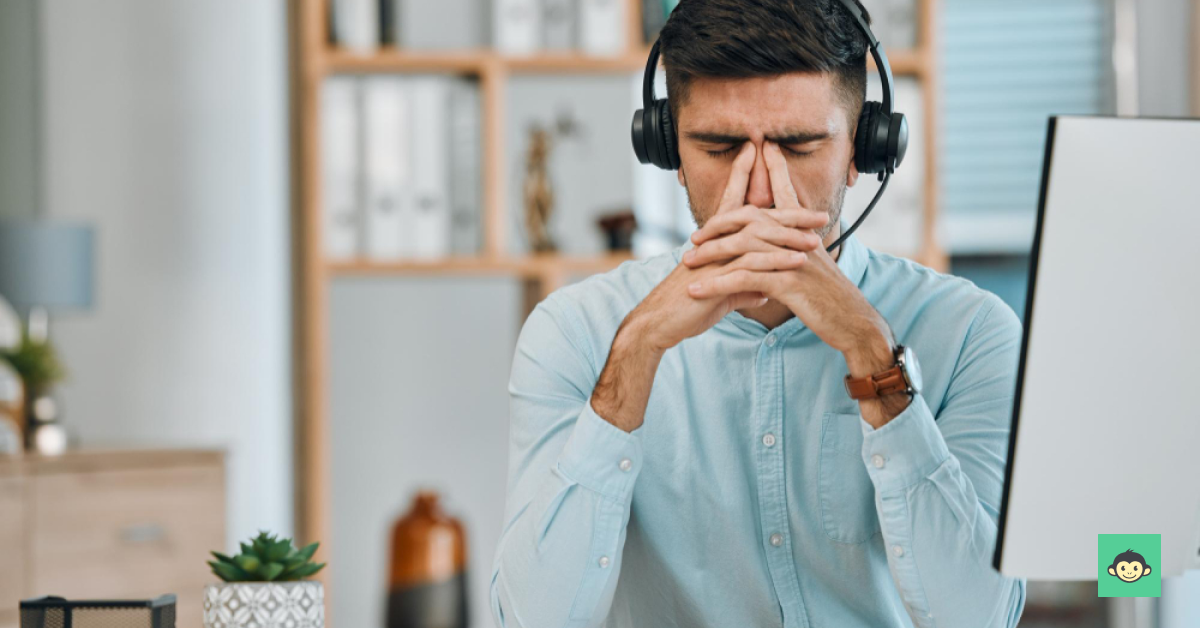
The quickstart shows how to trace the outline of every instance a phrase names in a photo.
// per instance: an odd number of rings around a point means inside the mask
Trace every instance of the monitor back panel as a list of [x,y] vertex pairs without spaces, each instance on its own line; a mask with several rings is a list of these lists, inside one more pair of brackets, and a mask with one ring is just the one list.
[[1081,580],[1097,578],[1097,533],[1161,533],[1164,577],[1200,566],[1200,273],[1200,120],[1059,116],[1050,121],[1034,249],[1001,522],[994,564],[1005,575],[1052,580]]

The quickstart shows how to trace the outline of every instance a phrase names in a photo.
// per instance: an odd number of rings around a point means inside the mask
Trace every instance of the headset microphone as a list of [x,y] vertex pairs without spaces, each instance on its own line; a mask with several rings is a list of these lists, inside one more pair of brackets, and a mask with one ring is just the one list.
[[[865,174],[878,173],[881,184],[872,201],[857,220],[826,249],[831,252],[856,230],[877,203],[886,189],[891,175],[904,159],[908,140],[908,125],[904,114],[895,112],[893,104],[894,95],[893,78],[886,54],[868,26],[854,0],[841,0],[869,42],[869,48],[880,76],[883,95],[883,103],[871,101],[865,102],[859,118],[855,135],[855,164],[858,171]],[[660,43],[656,40],[650,51],[643,79],[643,108],[636,111],[633,117],[631,133],[635,153],[640,163],[648,163],[667,170],[677,170],[680,164],[676,134],[667,99],[656,99],[654,92],[654,76],[660,53]]]

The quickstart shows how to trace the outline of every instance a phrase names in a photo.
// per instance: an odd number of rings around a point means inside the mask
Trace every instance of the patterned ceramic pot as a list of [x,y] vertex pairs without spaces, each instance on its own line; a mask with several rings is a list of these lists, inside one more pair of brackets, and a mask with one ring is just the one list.
[[317,581],[221,583],[206,585],[204,595],[203,628],[324,628],[324,594],[322,582]]

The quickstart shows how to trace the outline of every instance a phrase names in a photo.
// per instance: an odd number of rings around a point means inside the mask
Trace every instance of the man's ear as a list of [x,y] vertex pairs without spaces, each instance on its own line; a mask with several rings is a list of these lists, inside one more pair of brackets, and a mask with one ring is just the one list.
[[852,152],[850,164],[847,171],[847,177],[846,184],[849,188],[854,186],[859,175],[854,158],[853,152]]
[[677,171],[677,178],[680,185],[686,188],[686,178],[683,170],[683,166],[681,164]]
[[1147,566],[1146,566],[1144,571],[1143,574],[1144,575],[1149,575],[1151,572],[1151,567]]
[[1110,566],[1108,569],[1108,573],[1115,576],[1116,574],[1114,569]]

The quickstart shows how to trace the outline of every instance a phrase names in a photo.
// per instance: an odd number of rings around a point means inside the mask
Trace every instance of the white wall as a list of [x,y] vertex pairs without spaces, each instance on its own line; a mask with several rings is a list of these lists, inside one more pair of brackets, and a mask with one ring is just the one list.
[[0,1],[0,217],[21,218],[33,216],[37,205],[37,67],[36,6],[33,0]]
[[408,511],[417,488],[429,488],[439,492],[445,513],[462,521],[466,534],[469,627],[492,626],[488,604],[491,563],[503,525],[508,434],[508,376],[521,319],[520,283],[510,278],[452,278],[344,277],[332,282],[330,315],[331,377],[332,531],[336,564],[332,564],[332,616],[337,626],[370,628],[383,625],[390,559],[390,530],[396,519]]
[[[1191,0],[1157,0],[1153,2],[1137,2],[1138,72],[1138,116],[1189,117],[1190,64],[1191,44]],[[1136,626],[1139,611],[1155,617],[1160,628],[1181,628],[1200,625],[1200,572],[1194,570],[1177,577],[1163,579],[1161,598],[1129,598],[1112,607],[1122,610],[1113,616],[1113,626],[1120,628]]]
[[[1190,115],[1190,64],[1192,32],[1190,33],[1192,4],[1190,0],[1158,0],[1137,3],[1138,33],[1138,68],[1139,116],[1186,117]],[[1157,612],[1159,624],[1162,628],[1181,628],[1200,625],[1200,572],[1192,571],[1177,577],[1164,579],[1162,595]]]
[[97,303],[91,312],[57,318],[52,330],[73,377],[59,390],[66,423],[87,443],[211,446],[228,448],[228,545],[265,527],[290,534],[292,526],[288,184],[286,15],[284,2],[161,0],[42,0],[40,32],[45,213],[49,218],[87,220],[97,227]]
[[1137,2],[1138,72],[1139,116],[1186,117],[1190,115],[1190,84],[1191,0],[1156,0],[1152,2]]

